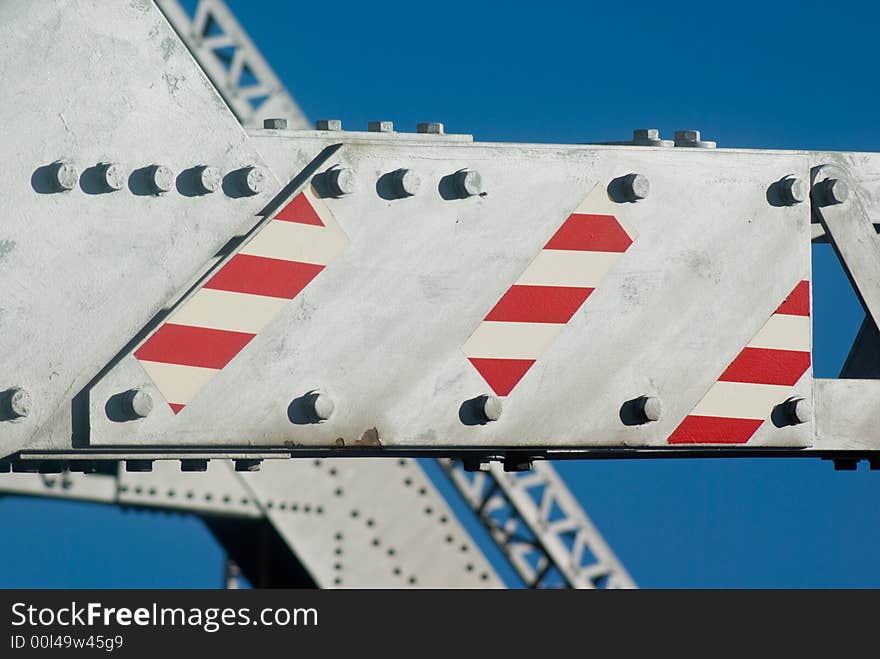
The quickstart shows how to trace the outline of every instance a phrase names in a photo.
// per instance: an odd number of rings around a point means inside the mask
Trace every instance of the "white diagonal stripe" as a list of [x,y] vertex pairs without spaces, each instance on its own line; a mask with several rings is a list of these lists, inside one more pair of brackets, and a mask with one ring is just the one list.
[[344,233],[338,230],[294,222],[272,220],[248,243],[244,246],[240,253],[254,256],[325,265],[346,247],[348,241]]
[[717,381],[690,414],[695,415],[763,420],[769,418],[774,407],[783,402],[790,396],[791,388],[787,386],[762,384]]
[[473,357],[503,359],[536,359],[561,331],[564,324],[513,322],[483,321],[467,341],[462,348],[466,356]]
[[147,361],[142,360],[139,362],[162,394],[167,402],[186,405],[220,370],[206,368]]
[[619,216],[621,206],[611,201],[604,186],[596,184],[587,196],[573,212],[575,214],[585,214],[602,215]]
[[168,318],[166,322],[199,327],[257,334],[267,325],[289,301],[287,299],[203,288],[198,291]]
[[622,253],[546,249],[541,251],[515,284],[524,285],[582,287],[596,288],[605,275],[622,255]]
[[748,345],[748,347],[777,349],[809,352],[811,348],[811,318],[806,316],[774,314]]

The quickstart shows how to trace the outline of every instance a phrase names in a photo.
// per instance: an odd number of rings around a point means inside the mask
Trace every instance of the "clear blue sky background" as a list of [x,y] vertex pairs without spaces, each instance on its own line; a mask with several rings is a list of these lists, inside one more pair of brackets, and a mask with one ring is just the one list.
[[[696,128],[723,147],[880,151],[877,112],[880,94],[875,84],[880,5],[873,3],[776,2],[772,3],[642,2],[399,2],[365,3],[340,0],[334,3],[232,0],[229,4],[310,118],[341,118],[347,128],[363,129],[371,119],[393,119],[400,130],[412,130],[418,121],[444,121],[448,131],[473,133],[477,140],[575,142],[627,139],[635,127],[658,127],[669,137],[676,128]],[[880,540],[880,472],[834,472],[830,463],[814,460],[574,461],[557,467],[639,584],[645,587],[843,587],[880,586],[876,555]],[[122,511],[102,506],[1,498],[0,586],[111,586],[219,586],[224,557],[197,520],[184,516]],[[815,375],[835,377],[863,315],[829,247],[814,247]]]

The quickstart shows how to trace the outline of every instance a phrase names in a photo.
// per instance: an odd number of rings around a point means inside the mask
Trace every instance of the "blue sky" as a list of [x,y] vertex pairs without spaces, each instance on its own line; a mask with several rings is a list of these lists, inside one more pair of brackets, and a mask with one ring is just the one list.
[[[424,3],[295,2],[230,0],[231,7],[310,118],[340,118],[349,129],[364,129],[369,119],[392,119],[400,130],[412,130],[418,121],[443,121],[449,132],[473,133],[478,140],[576,143],[627,139],[635,127],[659,127],[667,137],[676,129],[696,128],[723,147],[880,151],[875,74],[880,5],[860,2],[830,4],[816,2],[736,3],[660,2]],[[857,472],[834,472],[830,463],[807,459],[649,460],[566,462],[558,469],[639,584],[648,587],[879,587],[875,548],[880,545],[879,475],[863,464]],[[220,583],[223,555],[198,521],[185,516],[123,511],[99,506],[8,498],[0,500],[5,539],[0,545],[0,586],[214,586]],[[829,247],[814,247],[814,371],[818,377],[835,377],[863,315]]]

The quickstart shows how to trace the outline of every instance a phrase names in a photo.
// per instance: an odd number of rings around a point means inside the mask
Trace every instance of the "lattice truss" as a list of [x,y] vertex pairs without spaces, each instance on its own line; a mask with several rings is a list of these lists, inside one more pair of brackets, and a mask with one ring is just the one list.
[[528,472],[505,472],[500,464],[492,463],[483,471],[466,472],[460,462],[441,460],[443,469],[471,507],[527,586],[534,588],[592,588],[613,589],[637,587],[550,463],[538,462]]

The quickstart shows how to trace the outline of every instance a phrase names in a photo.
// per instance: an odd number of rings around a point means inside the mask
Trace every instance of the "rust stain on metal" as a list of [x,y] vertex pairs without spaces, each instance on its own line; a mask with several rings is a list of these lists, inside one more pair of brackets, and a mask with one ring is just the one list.
[[340,437],[335,440],[335,443],[336,447],[340,448],[344,448],[345,447],[345,443],[344,438]]
[[356,445],[361,446],[382,446],[379,438],[379,434],[377,429],[374,427],[366,430],[362,435],[360,439],[355,442]]

